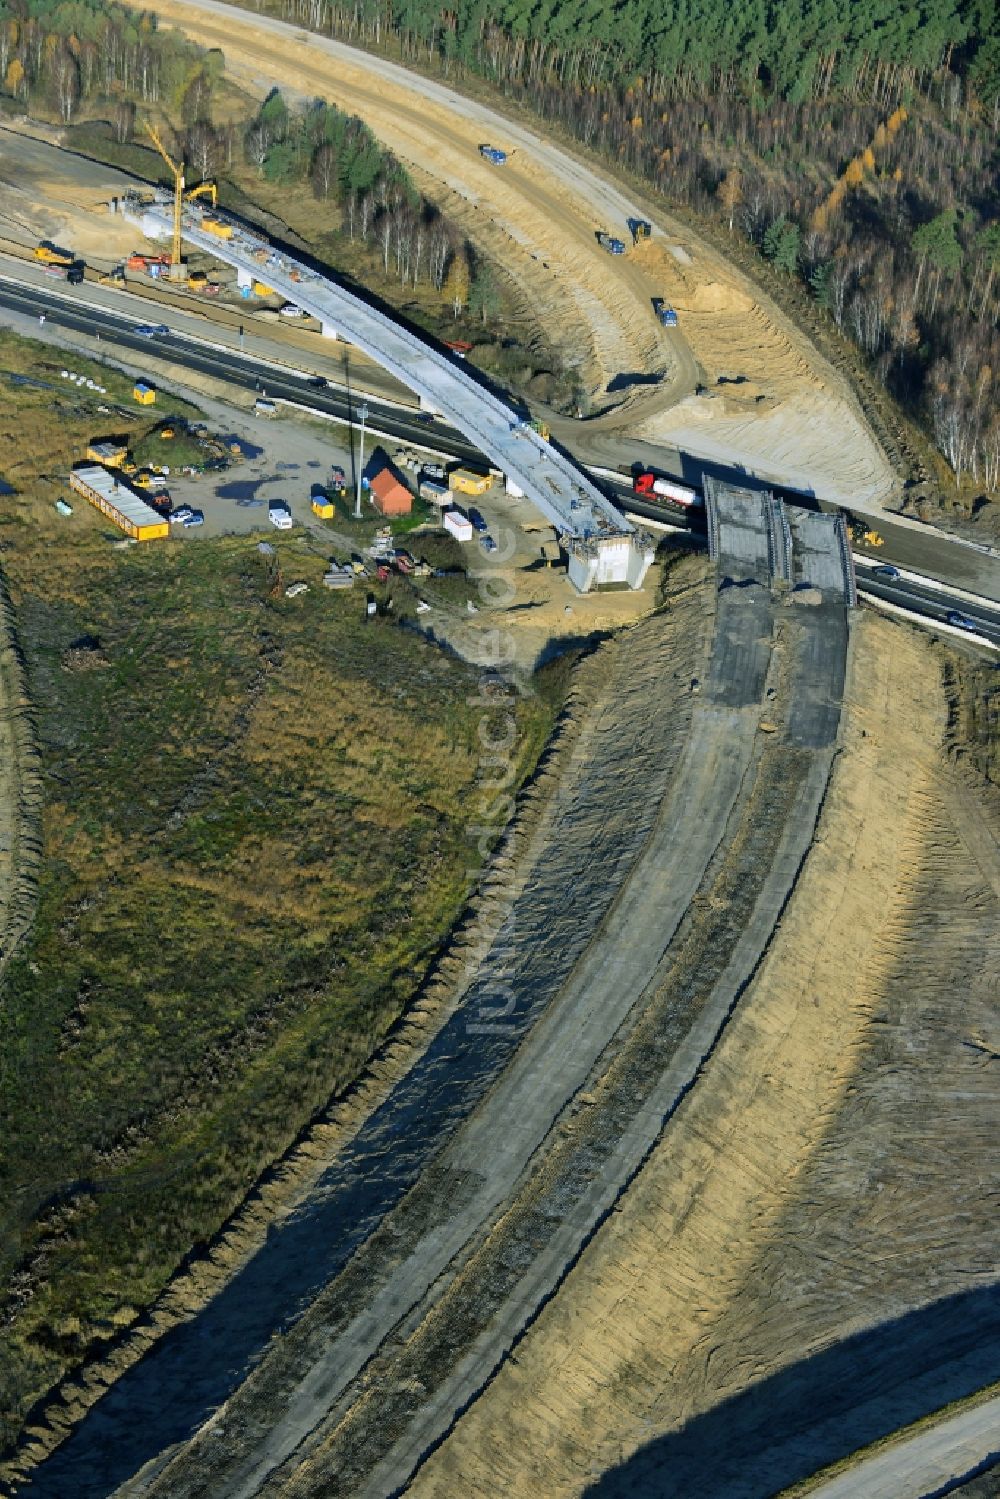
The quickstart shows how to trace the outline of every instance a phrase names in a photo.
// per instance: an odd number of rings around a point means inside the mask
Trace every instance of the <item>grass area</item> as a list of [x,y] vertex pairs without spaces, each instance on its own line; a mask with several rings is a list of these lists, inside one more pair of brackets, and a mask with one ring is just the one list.
[[[153,1299],[184,1256],[211,1236],[257,1176],[336,1090],[349,1083],[406,1005],[467,895],[474,855],[465,825],[481,821],[478,673],[387,619],[365,623],[362,594],[331,594],[318,585],[325,562],[274,536],[280,566],[315,585],[295,601],[273,596],[270,567],[250,537],[111,549],[109,523],[81,501],[66,520],[51,505],[95,425],[91,393],[52,394],[45,371],[50,352],[7,336],[0,340],[0,369],[34,371],[41,384],[6,383],[0,419],[0,451],[17,451],[0,517],[2,564],[16,607],[40,741],[45,789],[43,869],[35,929],[5,977],[0,1032],[0,1191],[9,1216],[0,1249],[0,1446],[14,1441],[31,1401]],[[535,765],[566,683],[554,672],[518,704],[517,777]],[[112,390],[114,372],[87,370]]]

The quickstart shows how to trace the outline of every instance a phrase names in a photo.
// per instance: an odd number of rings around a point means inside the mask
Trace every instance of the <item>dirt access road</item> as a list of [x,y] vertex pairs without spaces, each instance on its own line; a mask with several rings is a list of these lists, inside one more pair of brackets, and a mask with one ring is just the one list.
[[[831,500],[880,503],[893,491],[892,473],[845,384],[771,303],[694,235],[656,214],[653,238],[621,259],[611,260],[595,241],[601,227],[627,237],[625,219],[646,213],[596,169],[476,101],[356,49],[211,0],[156,0],[152,10],[206,47],[222,48],[233,79],[260,97],[276,84],[291,96],[346,100],[408,167],[418,186],[452,216],[473,241],[502,266],[520,290],[525,306],[584,379],[597,406],[620,403],[597,422],[581,423],[572,445],[585,458],[586,433],[670,444],[722,462],[740,462],[764,478],[820,493]],[[679,332],[661,329],[652,314],[650,298],[659,295],[674,303],[682,319]],[[506,168],[490,168],[477,151],[488,140],[514,151]],[[719,377],[738,375],[744,383],[716,386]],[[692,394],[698,380],[712,388],[702,398]]]

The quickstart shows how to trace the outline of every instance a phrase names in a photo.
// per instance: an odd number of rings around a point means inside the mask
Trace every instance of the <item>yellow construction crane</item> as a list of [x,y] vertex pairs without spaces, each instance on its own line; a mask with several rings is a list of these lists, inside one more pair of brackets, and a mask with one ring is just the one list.
[[203,195],[210,195],[213,208],[217,207],[217,189],[215,183],[211,182],[204,182],[186,194],[186,200],[190,202]]
[[169,155],[152,123],[147,122],[146,129],[154,144],[170,170],[174,180],[174,201],[171,258],[171,273],[173,277],[179,274],[178,269],[182,265],[181,251],[181,233],[183,198],[185,182],[183,162],[178,166]]

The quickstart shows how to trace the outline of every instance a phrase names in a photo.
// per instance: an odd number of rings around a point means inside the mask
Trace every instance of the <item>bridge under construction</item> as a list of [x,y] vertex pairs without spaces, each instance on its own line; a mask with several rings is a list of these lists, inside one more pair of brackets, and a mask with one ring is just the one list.
[[[640,589],[656,550],[650,537],[619,512],[601,490],[567,455],[531,427],[516,408],[481,383],[457,357],[435,347],[317,270],[274,246],[238,220],[188,200],[182,206],[181,231],[183,240],[235,268],[240,287],[260,283],[319,320],[325,336],[346,339],[384,367],[417,395],[422,408],[448,418],[503,474],[510,492],[526,497],[556,529],[569,560],[569,578],[581,593],[611,582]],[[118,200],[118,211],[151,239],[173,238],[175,207],[173,195],[159,191],[151,195],[130,195]]]

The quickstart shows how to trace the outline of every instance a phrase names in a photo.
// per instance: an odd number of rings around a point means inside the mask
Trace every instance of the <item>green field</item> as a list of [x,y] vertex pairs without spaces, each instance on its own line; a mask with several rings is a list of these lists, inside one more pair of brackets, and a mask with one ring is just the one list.
[[[289,601],[274,588],[274,566],[248,537],[112,549],[110,525],[75,494],[70,518],[53,511],[68,465],[94,433],[94,402],[112,398],[10,382],[20,367],[44,381],[49,353],[9,337],[0,339],[0,451],[20,456],[1,476],[17,491],[0,500],[0,563],[14,601],[35,713],[45,789],[43,870],[34,932],[8,969],[0,1002],[0,1189],[7,1228],[0,1243],[0,1400],[3,1446],[15,1438],[31,1401],[153,1299],[184,1256],[211,1236],[267,1164],[359,1069],[407,1004],[467,896],[475,857],[465,830],[495,793],[476,792],[482,706],[471,703],[479,673],[387,619],[364,622],[364,593],[332,594],[318,586],[324,560],[272,536],[284,575],[310,581],[310,592]],[[516,778],[533,767],[557,709],[564,670],[519,703]]]

